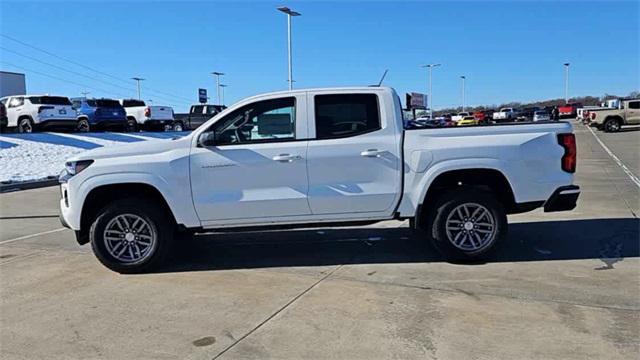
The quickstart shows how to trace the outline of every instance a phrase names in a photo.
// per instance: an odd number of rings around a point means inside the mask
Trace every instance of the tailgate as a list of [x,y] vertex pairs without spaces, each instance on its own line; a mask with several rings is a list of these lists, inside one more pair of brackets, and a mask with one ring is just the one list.
[[150,116],[149,118],[153,120],[173,120],[173,110],[171,107],[167,106],[147,106],[150,110]]

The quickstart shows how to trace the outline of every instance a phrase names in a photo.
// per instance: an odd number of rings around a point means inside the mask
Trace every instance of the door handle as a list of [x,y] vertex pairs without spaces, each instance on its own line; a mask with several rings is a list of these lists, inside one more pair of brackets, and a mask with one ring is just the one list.
[[302,157],[298,155],[282,154],[278,154],[280,155],[277,155],[272,158],[274,161],[283,162],[293,162],[291,161],[302,159]]
[[380,157],[380,151],[376,149],[369,149],[367,150],[363,151],[359,154],[362,156],[365,157]]

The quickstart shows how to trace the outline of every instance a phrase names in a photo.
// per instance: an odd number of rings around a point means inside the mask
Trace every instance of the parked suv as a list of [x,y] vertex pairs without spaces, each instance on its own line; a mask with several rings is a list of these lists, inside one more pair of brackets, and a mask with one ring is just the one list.
[[40,96],[28,95],[20,95],[1,98],[2,102],[6,104],[8,123],[8,127],[17,127],[19,132],[25,132],[29,133],[40,129],[51,128],[68,128],[75,129],[77,124],[76,112],[72,107],[70,100],[66,97],[45,95]]
[[83,132],[100,129],[106,129],[127,130],[127,118],[125,110],[117,100],[107,99],[98,99],[72,98],[72,107],[76,110],[78,119],[77,130]]

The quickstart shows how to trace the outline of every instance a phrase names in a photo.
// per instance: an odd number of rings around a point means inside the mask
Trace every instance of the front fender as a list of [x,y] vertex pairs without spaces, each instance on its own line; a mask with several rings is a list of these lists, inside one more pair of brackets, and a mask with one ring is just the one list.
[[[200,222],[195,212],[188,188],[184,188],[172,186],[162,177],[150,173],[140,172],[122,172],[120,173],[102,174],[89,177],[85,179],[70,179],[67,189],[73,189],[76,191],[69,191],[68,196],[70,210],[68,214],[63,214],[70,228],[76,230],[80,230],[81,217],[85,201],[91,191],[100,187],[108,185],[137,184],[142,184],[154,187],[163,197],[178,224],[181,224],[187,227],[200,227]],[[79,181],[79,184],[74,184],[74,180]]]

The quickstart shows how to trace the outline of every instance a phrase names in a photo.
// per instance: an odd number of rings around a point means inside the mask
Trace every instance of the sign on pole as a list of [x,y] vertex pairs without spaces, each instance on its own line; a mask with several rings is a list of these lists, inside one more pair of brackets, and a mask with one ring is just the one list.
[[407,93],[406,96],[407,109],[426,109],[428,106],[428,95],[426,94],[411,92],[413,93]]
[[207,93],[207,89],[200,88],[198,91],[199,102],[203,104],[207,103],[207,98],[208,100]]

